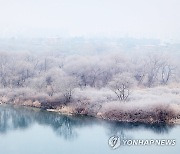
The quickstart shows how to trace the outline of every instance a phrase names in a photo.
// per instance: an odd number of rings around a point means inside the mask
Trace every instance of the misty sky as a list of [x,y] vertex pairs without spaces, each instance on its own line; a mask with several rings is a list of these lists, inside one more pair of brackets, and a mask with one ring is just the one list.
[[142,37],[145,37],[180,40],[180,0],[0,0],[0,37],[13,36],[46,36],[50,37],[59,36],[117,36]]

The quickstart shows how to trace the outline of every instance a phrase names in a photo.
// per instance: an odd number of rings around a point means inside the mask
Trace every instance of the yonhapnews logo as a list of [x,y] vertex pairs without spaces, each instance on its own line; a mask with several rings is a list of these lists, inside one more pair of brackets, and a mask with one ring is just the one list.
[[174,139],[122,139],[118,136],[113,135],[115,136],[110,137],[108,141],[109,146],[113,149],[116,149],[121,146],[154,146],[152,145],[157,146],[175,146],[176,144],[176,140]]

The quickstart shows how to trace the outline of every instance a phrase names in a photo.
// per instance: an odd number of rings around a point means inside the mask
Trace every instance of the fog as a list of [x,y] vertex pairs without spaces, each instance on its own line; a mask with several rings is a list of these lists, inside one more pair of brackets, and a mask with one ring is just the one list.
[[9,104],[29,106],[70,114],[78,114],[89,115],[101,118],[122,121],[150,123],[157,122],[165,122],[169,123],[180,115],[180,28],[180,0],[172,0],[93,0],[19,0],[0,0],[0,104]]
[[23,0],[0,0],[0,37],[65,37],[72,37],[77,36],[94,37],[98,36],[115,37],[124,37],[149,38],[154,38],[164,40],[171,40],[179,42],[180,38],[180,1],[178,0],[110,0],[85,0],[87,1],[81,0],[29,0],[31,1]]

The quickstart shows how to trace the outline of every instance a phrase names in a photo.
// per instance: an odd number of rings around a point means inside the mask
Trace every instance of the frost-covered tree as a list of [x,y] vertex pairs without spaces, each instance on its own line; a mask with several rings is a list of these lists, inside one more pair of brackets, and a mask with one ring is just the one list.
[[114,76],[112,80],[109,84],[110,85],[108,85],[110,89],[114,92],[119,100],[120,101],[126,101],[130,94],[131,87],[135,84],[136,81],[133,79],[132,74],[128,73],[121,73],[123,74],[118,74]]
[[[139,55],[135,56],[121,53],[121,52],[109,54],[85,55],[64,55],[52,53],[14,53],[0,52],[0,90],[5,91],[13,91],[13,94],[24,89],[31,89],[33,94],[46,96],[50,99],[55,100],[54,98],[59,98],[65,102],[71,101],[75,90],[79,88],[82,93],[89,88],[96,90],[106,89],[108,91],[113,90],[119,100],[124,101],[128,99],[132,86],[137,83],[140,88],[150,87],[160,85],[167,85],[173,82],[178,83],[180,78],[179,58],[168,54],[154,53],[150,53],[147,55]],[[111,96],[107,97],[111,99]]]
[[74,93],[74,91],[77,86],[77,80],[73,77],[68,76],[64,76],[58,85],[60,87],[62,95],[64,96],[65,100],[66,103],[71,101]]
[[146,60],[145,66],[146,76],[147,81],[146,84],[149,87],[151,87],[158,84],[163,84],[163,85],[168,83],[172,76],[174,72],[175,68],[172,62],[169,57],[170,57],[169,55],[157,53],[149,53],[145,60]]

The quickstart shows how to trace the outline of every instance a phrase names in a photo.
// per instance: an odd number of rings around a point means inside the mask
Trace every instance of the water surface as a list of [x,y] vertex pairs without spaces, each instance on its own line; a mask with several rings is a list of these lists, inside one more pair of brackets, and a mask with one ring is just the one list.
[[[109,122],[89,117],[76,116],[76,117],[62,115],[58,114],[31,108],[7,106],[1,105],[0,108],[0,154],[77,154],[118,154],[123,153],[130,154],[134,153],[159,154],[161,153],[166,154],[172,153],[173,154],[178,154],[180,150],[180,126],[155,125],[133,124],[125,123]],[[112,150],[108,143],[108,138],[114,135],[117,135],[125,138],[136,139],[176,139],[176,146],[120,146],[117,150]]]

